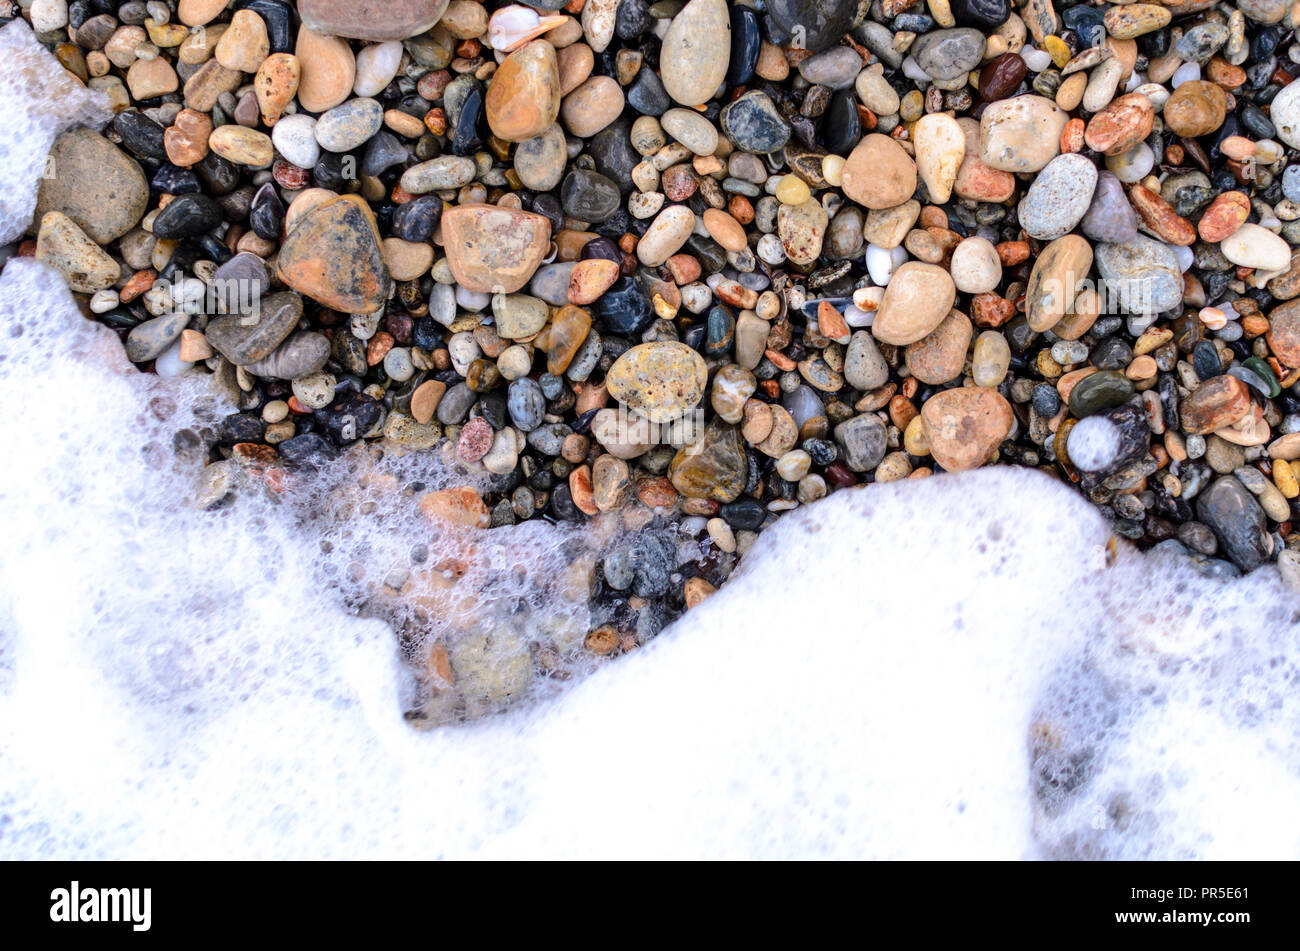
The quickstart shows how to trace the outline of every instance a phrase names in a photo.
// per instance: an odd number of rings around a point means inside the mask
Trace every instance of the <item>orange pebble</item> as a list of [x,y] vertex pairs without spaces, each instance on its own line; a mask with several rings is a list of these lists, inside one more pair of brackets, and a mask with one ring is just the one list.
[[1069,121],[1061,134],[1060,149],[1062,153],[1077,153],[1083,149],[1084,143],[1085,122],[1081,119],[1075,118]]

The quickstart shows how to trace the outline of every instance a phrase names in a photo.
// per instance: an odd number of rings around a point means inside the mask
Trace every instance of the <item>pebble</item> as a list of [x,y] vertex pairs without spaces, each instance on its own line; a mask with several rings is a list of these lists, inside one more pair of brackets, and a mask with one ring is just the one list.
[[526,285],[541,263],[550,244],[550,224],[544,216],[490,205],[470,204],[457,206],[444,212],[442,218],[442,229],[448,264],[458,284],[471,290],[486,293],[513,293]]
[[977,468],[985,464],[1012,429],[1014,418],[1010,403],[995,389],[979,387],[959,387],[940,392],[926,401],[920,412],[931,453],[937,463],[949,472],[959,472]]
[[901,346],[917,341],[931,333],[948,314],[955,300],[956,289],[952,278],[948,272],[937,266],[915,261],[909,261],[898,268],[889,282],[871,328],[875,337],[882,342]]
[[121,267],[71,218],[59,211],[49,211],[42,217],[34,254],[38,260],[59,272],[72,290],[83,293],[92,293],[111,286],[119,279]]
[[1052,159],[1041,171],[1028,190],[1019,207],[1019,220],[1026,233],[1039,240],[1051,241],[1072,231],[1091,208],[1098,181],[1098,172],[1092,161],[1081,154],[1065,154]]
[[529,43],[507,56],[492,78],[484,104],[488,124],[495,135],[509,142],[521,142],[541,135],[555,123],[560,111],[559,73],[554,48],[548,43],[538,40]]
[[286,235],[277,262],[277,274],[288,286],[328,307],[347,313],[373,313],[383,306],[390,286],[390,278],[384,262],[377,225],[369,206],[357,196],[343,196],[326,200],[306,214]]
[[628,350],[615,361],[606,375],[606,382],[610,396],[656,423],[665,423],[680,417],[698,404],[704,393],[708,375],[703,358],[687,345],[672,341],[659,341],[639,345]]
[[847,159],[842,174],[842,185],[845,195],[868,209],[882,209],[895,207],[909,200],[915,191],[917,182],[917,168],[911,157],[896,141],[882,134],[874,133],[864,137]]
[[691,0],[673,17],[660,49],[660,73],[665,91],[675,101],[684,106],[700,106],[718,91],[726,76],[730,58],[730,20],[727,4],[722,0]]
[[317,141],[324,150],[337,153],[349,152],[369,141],[382,127],[384,109],[376,99],[358,98],[331,109],[319,117],[314,130]]
[[300,68],[297,96],[300,106],[309,112],[322,113],[344,102],[356,83],[356,61],[350,46],[337,35],[328,35],[316,32],[305,26],[298,34],[294,55]]
[[149,192],[148,183],[139,164],[102,136],[88,129],[77,129],[60,136],[56,141],[47,160],[47,167],[55,173],[41,178],[36,199],[35,220],[42,221],[49,212],[56,211],[70,218],[87,236],[100,245],[106,245],[123,236],[141,220],[148,206]]

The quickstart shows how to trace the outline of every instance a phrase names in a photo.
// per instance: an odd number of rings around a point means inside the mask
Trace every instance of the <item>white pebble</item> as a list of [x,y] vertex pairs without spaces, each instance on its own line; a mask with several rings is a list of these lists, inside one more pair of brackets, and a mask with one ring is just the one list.
[[1038,73],[1048,68],[1052,62],[1050,54],[1043,50],[1031,46],[1027,46],[1022,49],[1020,54],[1030,72]]
[[895,270],[908,260],[908,254],[902,245],[889,250],[873,244],[869,244],[865,256],[865,263],[869,274],[873,282],[882,287],[887,286]]
[[1183,246],[1173,246],[1172,249],[1181,270],[1184,274],[1194,264],[1194,253],[1191,247]]
[[1170,85],[1173,89],[1177,89],[1181,85],[1186,82],[1199,80],[1201,77],[1201,68],[1199,64],[1194,62],[1188,62],[1179,67],[1174,73],[1170,81]]
[[375,97],[388,86],[396,75],[400,64],[403,51],[403,44],[397,40],[364,47],[356,56],[356,80],[354,86],[354,93],[360,97]]

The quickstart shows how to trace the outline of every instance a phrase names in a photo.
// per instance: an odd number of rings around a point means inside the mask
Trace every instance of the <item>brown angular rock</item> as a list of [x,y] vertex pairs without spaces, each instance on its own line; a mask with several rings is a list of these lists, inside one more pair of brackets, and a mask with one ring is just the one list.
[[1193,435],[1204,435],[1234,424],[1244,418],[1251,409],[1250,391],[1245,383],[1233,376],[1223,375],[1206,380],[1181,403],[1180,412],[1183,431]]
[[277,273],[286,285],[332,309],[345,313],[373,313],[382,307],[387,298],[391,281],[384,259],[378,230],[373,214],[364,199],[351,195],[324,201],[303,216],[286,236],[278,258]]
[[980,387],[959,387],[943,391],[930,398],[922,407],[921,417],[931,454],[937,463],[950,472],[962,472],[982,466],[1011,431],[1014,417],[1010,404],[996,389]]
[[149,193],[148,183],[139,164],[101,135],[88,129],[79,129],[66,133],[57,140],[47,159],[47,174],[40,180],[34,222],[39,223],[49,211],[57,211],[68,216],[93,240],[100,244],[107,244],[125,234],[140,221],[148,207]]
[[487,293],[513,293],[525,285],[539,266],[548,249],[550,241],[550,223],[541,215],[485,204],[470,204],[449,208],[442,216],[441,229],[449,265],[458,283],[470,290]]
[[945,383],[955,379],[961,375],[973,333],[972,323],[965,314],[957,310],[952,310],[931,333],[922,339],[907,346],[905,353],[906,365],[914,377],[924,383],[935,385]]

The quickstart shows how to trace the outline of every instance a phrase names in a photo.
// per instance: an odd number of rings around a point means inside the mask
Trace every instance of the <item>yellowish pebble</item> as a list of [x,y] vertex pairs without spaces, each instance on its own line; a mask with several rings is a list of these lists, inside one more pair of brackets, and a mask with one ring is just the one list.
[[1294,499],[1300,496],[1300,480],[1298,480],[1292,464],[1281,460],[1276,460],[1273,465],[1273,481],[1283,496],[1288,499]]
[[809,200],[811,193],[809,186],[801,179],[792,174],[787,174],[779,181],[776,191],[776,196],[782,204],[798,206]]
[[822,169],[823,176],[832,187],[839,187],[842,183],[842,172],[846,161],[844,157],[834,154],[828,154],[823,158]]
[[902,99],[900,105],[900,116],[903,122],[915,122],[922,115],[924,107],[924,95],[918,90],[912,89]]
[[940,27],[951,28],[956,25],[955,17],[952,12],[949,0],[927,0],[927,6],[932,17]]
[[906,452],[915,457],[921,457],[929,455],[930,449],[921,417],[918,413],[908,424],[903,435],[903,441]]
[[1070,47],[1059,36],[1049,35],[1044,38],[1043,48],[1051,57],[1054,64],[1057,68],[1064,67],[1071,57]]

